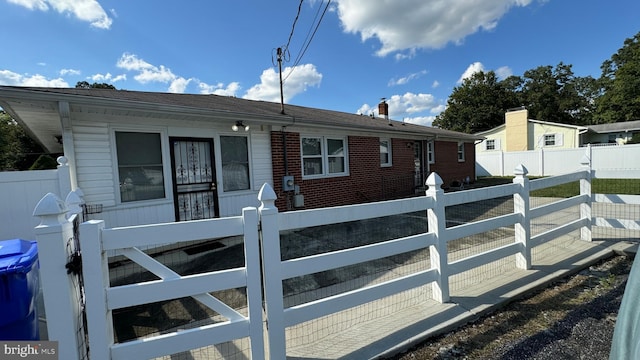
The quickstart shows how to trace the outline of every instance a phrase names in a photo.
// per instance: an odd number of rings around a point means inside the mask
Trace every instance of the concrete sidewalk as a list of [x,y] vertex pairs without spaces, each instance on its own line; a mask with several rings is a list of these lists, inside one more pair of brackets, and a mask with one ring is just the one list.
[[[443,304],[427,299],[417,304],[394,311],[384,316],[371,317],[372,307],[385,307],[392,303],[406,303],[407,298],[425,297],[426,289],[417,289],[383,299],[360,309],[354,308],[330,316],[326,321],[353,323],[344,329],[326,334],[321,338],[311,339],[292,335],[305,333],[313,324],[302,324],[287,329],[287,359],[371,359],[382,358],[399,353],[418,344],[428,338],[450,331],[497,309],[529,293],[547,286],[557,279],[571,275],[602,260],[623,252],[634,252],[638,244],[622,241],[599,241],[585,242],[568,236],[537,246],[533,252],[533,267],[529,270],[512,269],[491,277],[472,271],[467,272],[465,284],[457,289],[452,286],[450,301]],[[354,319],[364,318],[369,320],[354,322]],[[357,313],[365,310],[369,315]]]

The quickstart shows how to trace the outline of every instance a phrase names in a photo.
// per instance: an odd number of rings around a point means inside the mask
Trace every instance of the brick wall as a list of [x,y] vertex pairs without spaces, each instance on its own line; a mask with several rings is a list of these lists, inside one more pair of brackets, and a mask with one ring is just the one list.
[[475,181],[475,145],[472,143],[464,143],[465,161],[461,162],[458,161],[457,150],[458,142],[436,141],[434,147],[435,162],[430,165],[430,171],[437,172],[443,181],[443,187],[447,189],[453,181],[464,181],[468,175],[471,181]]
[[[354,204],[398,198],[414,194],[414,155],[413,140],[392,138],[392,167],[380,167],[379,137],[348,136],[349,170],[350,176],[329,177],[303,180],[302,175],[300,140],[300,133],[275,131],[271,133],[274,189],[278,197],[276,205],[280,211],[293,210],[294,191],[283,191],[282,179],[285,175],[285,153],[283,145],[283,134],[285,139],[288,175],[294,176],[294,183],[300,187],[300,192],[304,197],[304,209]],[[457,142],[435,142],[435,164],[431,165],[431,171],[437,171],[444,181],[445,187],[453,180],[461,180],[469,176],[473,181],[475,177],[474,144],[465,144],[465,162],[457,162]]]
[[[287,148],[287,164],[288,174],[294,176],[294,183],[300,187],[300,194],[304,195],[304,209],[368,202],[397,197],[401,194],[409,195],[413,192],[413,147],[406,144],[412,144],[413,140],[392,139],[392,167],[380,167],[379,137],[348,136],[349,168],[350,176],[344,176],[302,180],[301,156],[300,151],[300,134],[286,131],[285,135]],[[280,211],[293,210],[293,194],[291,190],[285,193],[282,188],[282,179],[285,174],[283,132],[272,132],[271,137],[273,165],[274,189],[278,197],[276,204]]]

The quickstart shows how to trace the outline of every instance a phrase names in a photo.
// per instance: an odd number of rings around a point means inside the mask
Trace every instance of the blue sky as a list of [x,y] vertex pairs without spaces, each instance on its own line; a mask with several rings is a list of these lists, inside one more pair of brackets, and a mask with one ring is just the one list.
[[380,0],[321,0],[236,1],[0,0],[2,57],[0,64],[0,85],[72,87],[79,81],[110,83],[118,89],[186,93],[208,93],[279,102],[280,98],[276,48],[289,48],[282,61],[285,103],[354,113],[377,114],[377,104],[383,96],[390,103],[390,118],[428,125],[445,107],[448,97],[463,78],[479,70],[493,70],[500,76],[523,75],[524,71],[545,65],[571,64],[577,76],[601,76],[600,65],[640,30],[640,0],[406,0],[402,1]]

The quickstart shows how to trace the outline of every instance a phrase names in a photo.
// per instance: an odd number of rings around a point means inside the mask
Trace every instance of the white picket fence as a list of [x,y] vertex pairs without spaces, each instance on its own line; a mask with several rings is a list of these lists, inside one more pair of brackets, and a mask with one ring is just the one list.
[[[514,255],[519,269],[530,269],[532,248],[579,229],[581,240],[592,241],[592,210],[591,179],[593,174],[586,159],[581,170],[569,174],[529,181],[525,167],[517,166],[513,184],[448,193],[444,194],[440,177],[435,173],[428,177],[426,196],[368,204],[279,213],[275,205],[275,191],[266,183],[259,193],[260,208],[244,208],[242,216],[218,219],[106,229],[103,221],[91,220],[79,226],[85,289],[90,359],[105,359],[156,358],[241,338],[250,338],[250,358],[285,359],[287,354],[286,328],[421,286],[431,285],[433,300],[446,303],[450,297],[450,281],[453,276],[488,263]],[[38,243],[48,252],[42,254],[42,270],[51,282],[44,290],[46,309],[57,309],[55,319],[48,319],[49,337],[59,341],[61,359],[77,359],[78,338],[72,329],[76,329],[77,309],[72,306],[62,307],[56,304],[73,302],[67,274],[58,267],[66,261],[61,250],[53,251],[72,236],[65,204],[53,194],[47,194],[35,209],[42,222],[36,230]],[[373,244],[282,261],[281,234],[289,230],[415,212],[425,213],[429,231]],[[360,263],[420,249],[429,249],[430,268],[386,281],[293,306],[284,306],[283,280]],[[116,309],[190,296],[225,317],[225,321],[126,342],[115,342],[112,313]],[[138,249],[154,245],[224,237],[244,236],[245,266],[216,272],[185,276],[178,274]],[[445,207],[501,197],[513,197],[513,213],[452,227],[446,227]],[[513,243],[452,261],[448,259],[447,244],[454,240],[504,227],[515,229]],[[109,283],[108,254],[115,251],[156,275],[160,279],[115,287]],[[530,191],[575,181],[580,181],[580,195],[532,208],[530,202]],[[533,236],[531,232],[531,219],[575,206],[579,206],[579,217]],[[247,287],[247,311],[243,314],[210,295],[212,291]],[[618,225],[640,229],[637,219],[628,219]],[[636,195],[622,200],[640,204]],[[51,256],[64,257],[55,261],[44,260]]]

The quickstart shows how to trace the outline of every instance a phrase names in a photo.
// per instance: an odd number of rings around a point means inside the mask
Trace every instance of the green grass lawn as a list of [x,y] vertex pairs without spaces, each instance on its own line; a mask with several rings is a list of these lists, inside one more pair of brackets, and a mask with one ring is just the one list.
[[[607,194],[623,194],[640,195],[640,179],[593,179],[592,184],[592,193]],[[579,182],[577,181],[548,188],[532,191],[531,196],[542,197],[563,197],[565,198],[579,195]],[[481,177],[477,179],[476,184],[483,186],[490,186],[511,183],[514,177]]]

